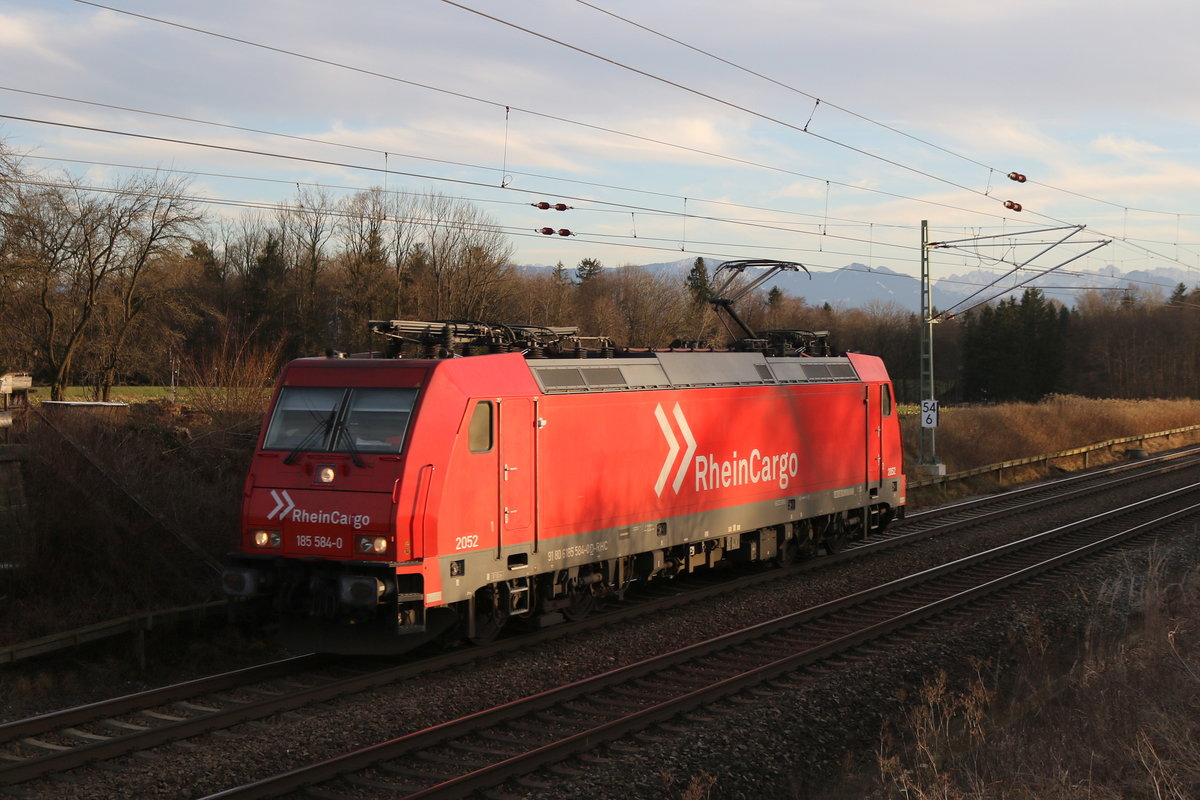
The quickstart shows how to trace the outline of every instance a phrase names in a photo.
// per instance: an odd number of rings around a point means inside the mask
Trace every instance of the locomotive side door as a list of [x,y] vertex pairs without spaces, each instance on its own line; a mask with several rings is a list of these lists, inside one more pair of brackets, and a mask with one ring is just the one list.
[[890,406],[890,392],[885,399],[880,383],[867,384],[867,424],[866,437],[867,479],[868,483],[881,484],[884,479],[883,450],[883,416],[887,415],[884,408],[885,402]]
[[529,529],[534,519],[534,426],[535,406],[530,398],[506,398],[499,402],[500,482],[500,542],[501,546],[529,540]]

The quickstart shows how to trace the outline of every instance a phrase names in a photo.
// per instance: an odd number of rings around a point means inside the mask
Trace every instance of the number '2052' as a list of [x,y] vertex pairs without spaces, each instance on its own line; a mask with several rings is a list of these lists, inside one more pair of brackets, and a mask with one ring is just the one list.
[[462,550],[476,548],[479,546],[479,535],[466,535],[457,537],[456,536],[455,545],[455,550]]

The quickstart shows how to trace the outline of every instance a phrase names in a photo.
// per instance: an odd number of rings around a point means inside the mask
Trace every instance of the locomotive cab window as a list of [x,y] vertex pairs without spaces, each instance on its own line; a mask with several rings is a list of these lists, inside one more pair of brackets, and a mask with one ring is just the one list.
[[493,445],[493,426],[492,403],[488,401],[479,401],[474,408],[469,425],[468,436],[469,449],[473,453],[482,453],[489,452]]
[[885,384],[881,386],[881,412],[883,417],[891,417],[893,410],[893,405],[891,389],[889,385]]
[[336,452],[394,454],[402,451],[417,393],[417,389],[373,388],[345,388],[289,386],[283,388],[269,424],[263,447],[267,450],[284,450],[300,452]]

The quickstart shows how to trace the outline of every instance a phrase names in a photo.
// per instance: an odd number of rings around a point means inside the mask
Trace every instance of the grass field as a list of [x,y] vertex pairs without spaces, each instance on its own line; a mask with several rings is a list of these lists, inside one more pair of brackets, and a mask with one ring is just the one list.
[[[110,402],[126,402],[130,403],[164,399],[171,400],[175,397],[186,403],[190,390],[186,387],[177,387],[173,390],[170,386],[118,386],[111,389]],[[65,401],[91,401],[95,399],[93,387],[81,386],[68,386],[64,397]],[[39,390],[36,396],[40,399],[49,399],[49,390],[45,387],[34,387]]]

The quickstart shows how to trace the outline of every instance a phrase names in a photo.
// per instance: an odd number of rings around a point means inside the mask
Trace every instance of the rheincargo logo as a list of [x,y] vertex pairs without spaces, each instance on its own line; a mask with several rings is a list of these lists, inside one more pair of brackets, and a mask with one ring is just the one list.
[[321,510],[311,511],[299,508],[294,508],[291,513],[291,521],[313,524],[323,524],[347,526],[359,530],[371,522],[369,515],[361,514],[350,515],[339,511],[325,511]]
[[[720,460],[712,453],[698,455],[691,461],[698,446],[680,406],[677,402],[672,410],[672,416],[687,447],[675,470],[672,486],[674,493],[679,493],[689,465],[693,468],[696,492],[753,484],[773,482],[785,490],[793,478],[797,477],[799,470],[799,455],[794,452],[766,454],[754,447],[748,456],[739,458],[737,450],[728,459]],[[669,448],[654,487],[656,494],[660,497],[680,452],[680,443],[661,404],[657,404],[654,414]]]
[[276,505],[267,515],[268,520],[277,519],[281,522],[289,518],[295,522],[314,524],[326,524],[347,526],[359,530],[370,523],[370,516],[363,514],[350,515],[339,511],[326,511],[322,510],[312,511],[298,507],[286,490],[277,491],[272,489],[269,492]]
[[764,455],[757,449],[753,449],[748,457],[739,458],[736,450],[729,460],[719,461],[711,454],[697,456],[695,466],[696,490],[700,491],[766,482],[776,482],[780,489],[786,489],[791,479],[798,475],[800,457],[794,452]]
[[[654,488],[656,495],[660,496],[679,450],[679,444],[673,433],[669,422],[661,404],[657,404],[655,414],[661,430],[669,446],[669,451],[661,469]],[[673,409],[673,415],[687,444],[687,449],[679,463],[672,485],[674,491],[677,495],[682,485],[687,465],[697,447],[697,443],[692,434],[678,402]]]

